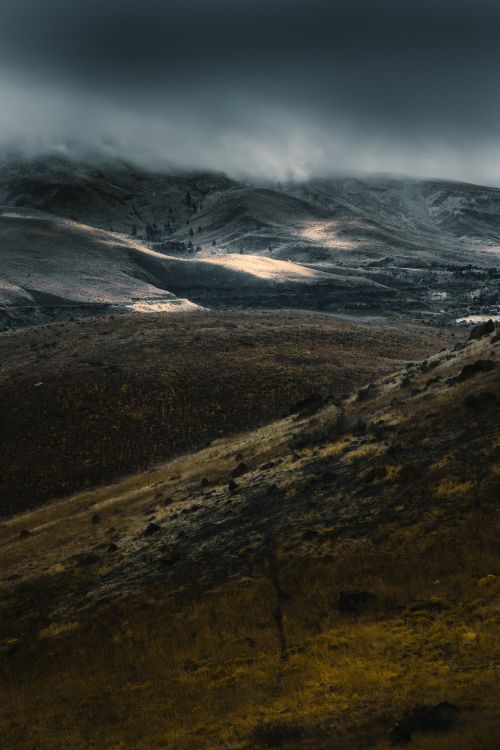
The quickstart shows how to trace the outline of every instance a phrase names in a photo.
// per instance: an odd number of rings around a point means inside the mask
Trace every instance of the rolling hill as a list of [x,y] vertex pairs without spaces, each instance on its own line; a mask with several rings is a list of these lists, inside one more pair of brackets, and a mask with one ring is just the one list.
[[237,184],[222,174],[159,174],[139,169],[121,161],[80,161],[53,156],[30,160],[19,157],[5,158],[0,169],[0,204],[20,208],[36,209],[102,229],[124,233],[143,239],[159,239],[167,236],[176,228],[185,223],[207,195]]
[[[2,300],[31,296],[39,306],[43,295],[57,294],[59,269],[61,241],[81,250],[74,270],[83,277],[70,283],[81,289],[77,301],[93,306],[92,312],[109,311],[109,304],[162,298],[165,309],[179,309],[178,296],[193,304],[210,307],[298,307],[361,315],[413,316],[446,323],[473,315],[499,315],[499,291],[500,205],[498,189],[457,183],[380,176],[314,179],[300,183],[257,185],[244,184],[220,174],[155,174],[120,162],[83,163],[55,157],[29,161],[17,159],[4,162],[0,169],[0,205],[4,205],[2,223],[2,253],[18,254],[16,274],[1,270]],[[51,265],[45,256],[44,283],[55,290],[30,287],[26,268],[37,244],[57,253]],[[267,258],[271,261],[296,265],[263,269],[264,260],[235,260],[236,255]],[[47,303],[44,314],[38,309],[33,322],[61,315]],[[37,228],[44,227],[44,240],[25,225],[40,210]],[[93,262],[99,255],[97,279],[84,266]],[[62,294],[64,304],[75,304],[75,295]],[[269,276],[287,283],[271,288]],[[202,261],[210,265],[180,262],[189,260]],[[102,251],[107,244],[111,259]],[[84,301],[86,283],[90,297]],[[18,313],[10,315],[12,325]]]
[[190,310],[198,306],[275,307],[307,307],[317,309],[337,307],[344,301],[360,301],[365,294],[378,299],[388,299],[394,294],[380,283],[329,273],[274,259],[249,256],[193,257],[170,256],[152,249],[137,240],[29,209],[5,209],[0,209],[0,322],[2,328],[109,313]]

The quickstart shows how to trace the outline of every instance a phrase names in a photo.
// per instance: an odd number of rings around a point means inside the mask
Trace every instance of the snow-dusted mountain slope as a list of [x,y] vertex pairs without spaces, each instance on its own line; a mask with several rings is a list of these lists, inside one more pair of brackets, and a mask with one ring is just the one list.
[[369,293],[380,296],[390,292],[381,284],[335,275],[288,262],[257,256],[227,255],[216,257],[174,257],[156,251],[134,239],[32,210],[0,208],[0,314],[5,326],[13,322],[40,322],[49,319],[107,312],[188,310],[198,306],[280,306],[287,303],[299,307],[331,304],[342,294]]

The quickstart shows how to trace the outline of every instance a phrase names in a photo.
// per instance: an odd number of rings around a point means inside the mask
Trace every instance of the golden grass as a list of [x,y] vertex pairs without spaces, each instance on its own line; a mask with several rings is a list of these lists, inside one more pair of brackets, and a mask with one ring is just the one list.
[[81,626],[78,622],[64,622],[62,623],[54,623],[47,627],[42,629],[39,633],[39,638],[53,638],[63,636],[76,630]]
[[474,484],[470,481],[462,481],[451,478],[446,478],[440,482],[436,490],[437,497],[451,497],[463,495],[472,491]]
[[[393,393],[381,391],[374,401],[348,402],[344,408],[349,425],[364,424],[331,443],[321,439],[294,452],[289,445],[295,431],[328,427],[333,410],[299,422],[292,417],[252,434],[218,441],[195,456],[182,457],[163,467],[8,521],[0,531],[3,558],[9,571],[32,579],[43,573],[46,588],[60,581],[61,590],[80,599],[77,608],[61,593],[55,609],[45,608],[44,587],[33,611],[23,612],[23,585],[5,584],[12,605],[0,627],[6,638],[0,685],[0,749],[11,750],[256,750],[280,746],[287,750],[387,750],[389,729],[407,711],[419,704],[446,700],[461,706],[458,727],[443,735],[416,734],[411,747],[497,750],[500,726],[497,635],[500,618],[497,527],[493,522],[497,487],[491,467],[491,436],[496,428],[495,414],[471,415],[466,446],[463,439],[463,393],[447,387],[430,401],[422,391],[402,405],[400,421],[383,441],[387,455],[366,440]],[[203,497],[196,491],[208,470],[210,482],[219,482],[212,506],[207,496],[202,524],[238,518],[235,534],[205,555],[196,555],[200,526],[193,520],[182,527],[194,536],[182,564],[155,578],[157,559],[139,534],[156,493],[179,492],[179,508]],[[89,514],[96,509],[113,515],[125,553],[84,572],[60,564],[73,552],[96,547],[104,531],[90,524]],[[372,608],[357,614],[341,614],[338,604],[341,591],[369,591],[377,597]],[[280,488],[259,515],[247,517],[246,490],[276,481]],[[226,492],[228,473],[240,452],[251,469],[240,481],[241,496]],[[155,511],[166,532],[177,530],[165,520],[172,509],[163,505]],[[95,608],[91,592],[110,593],[110,600]],[[139,557],[141,564],[138,588],[128,587]],[[446,359],[444,378],[454,373],[458,365]],[[225,515],[210,517],[218,502],[229,510]],[[19,541],[19,531],[27,526],[35,533]],[[271,458],[275,463],[269,472],[258,469]],[[256,520],[252,535],[238,534]],[[351,446],[357,462],[343,459]],[[462,474],[455,477],[451,467],[460,465]]]
[[373,443],[365,443],[354,449],[345,454],[345,460],[350,463],[358,458],[363,458],[371,456],[380,455],[384,452],[385,448],[384,446],[379,444]]
[[[484,732],[475,727],[474,713],[464,712],[459,729],[452,732],[443,747],[456,747],[458,732],[477,737],[477,747],[487,747],[492,728],[500,726],[495,666],[498,662],[497,631],[500,618],[499,582],[489,575],[495,564],[496,535],[484,516],[472,514],[459,525],[446,525],[438,535],[428,535],[424,525],[396,530],[388,528],[381,545],[365,539],[343,543],[322,542],[316,552],[276,550],[276,575],[287,598],[281,603],[286,652],[282,653],[275,618],[278,593],[266,569],[255,569],[249,577],[229,582],[201,597],[170,605],[166,592],[154,589],[98,614],[89,622],[56,624],[40,634],[35,665],[25,643],[10,659],[1,685],[0,744],[4,750],[115,748],[126,750],[217,750],[223,747],[251,750],[268,745],[276,735],[294,737],[290,748],[315,736],[318,748],[350,747],[348,736],[369,730],[381,736],[403,712],[417,703],[447,700],[466,706],[481,705]],[[338,613],[335,598],[345,587],[375,591],[380,605],[374,613],[354,617]],[[463,576],[464,568],[482,570],[483,576],[472,580]],[[423,736],[420,747],[431,747]]]

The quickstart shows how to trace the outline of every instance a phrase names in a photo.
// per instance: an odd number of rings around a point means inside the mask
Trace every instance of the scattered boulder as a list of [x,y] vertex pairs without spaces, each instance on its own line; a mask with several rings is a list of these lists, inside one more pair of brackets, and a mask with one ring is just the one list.
[[373,383],[371,383],[366,386],[359,389],[357,393],[357,401],[365,401],[373,397],[377,390],[377,386]]
[[386,423],[382,419],[372,423],[370,426],[371,431],[376,439],[381,441],[385,439],[388,431]]
[[99,555],[94,552],[86,552],[73,555],[70,559],[74,562],[79,566],[84,567],[90,566],[99,563],[100,559]]
[[27,538],[31,536],[31,532],[27,529],[22,529],[19,534],[19,539],[23,539]]
[[118,549],[117,545],[116,544],[112,542],[113,543],[108,544],[106,548],[106,549],[108,553],[113,553],[117,551]]
[[264,489],[264,495],[268,496],[271,495],[275,495],[280,493],[280,489],[276,483],[273,483],[269,485]]
[[399,443],[396,443],[389,445],[386,452],[387,456],[391,457],[395,457],[399,456],[402,452],[402,447]]
[[406,374],[401,378],[400,383],[400,388],[404,389],[408,387],[412,380],[414,376],[411,374]]
[[367,425],[365,421],[362,417],[358,417],[351,423],[350,427],[351,431],[355,434],[364,434],[367,429]]
[[246,473],[249,469],[249,468],[245,463],[241,462],[237,465],[237,466],[231,473],[232,478],[237,478],[241,476]]
[[94,513],[91,518],[91,523],[96,525],[100,523],[102,519],[99,513]]
[[466,380],[478,374],[482,373],[489,372],[496,368],[496,363],[492,360],[479,360],[473,363],[465,365],[457,376],[448,380],[448,384],[452,385],[452,384]]
[[338,608],[340,612],[347,614],[358,614],[371,608],[374,606],[377,600],[377,596],[372,592],[366,591],[345,591],[340,593],[339,597]]
[[495,325],[492,319],[483,322],[476,326],[472,329],[469,336],[468,341],[478,340],[489,334],[493,333],[495,330]]
[[414,733],[418,731],[425,732],[433,732],[450,730],[456,724],[460,710],[458,706],[446,701],[431,706],[427,705],[420,705],[405,714],[399,722],[394,726],[390,732],[390,739],[394,745],[401,745],[409,743],[412,739]]
[[475,394],[469,394],[464,400],[464,405],[469,408],[476,410],[481,410],[493,404],[497,401],[497,397],[495,393],[488,391],[481,391]]
[[148,524],[148,525],[144,531],[144,535],[146,536],[150,536],[158,532],[161,528],[158,524],[152,522]]
[[230,479],[228,483],[228,489],[231,494],[237,491],[238,487],[238,484],[233,480],[235,479]]
[[163,551],[160,560],[160,564],[165,567],[169,567],[173,565],[178,561],[179,557],[177,550],[173,547],[167,546]]
[[188,515],[196,512],[202,509],[204,505],[198,504],[193,504],[193,505],[187,508],[185,508],[181,511],[181,515]]
[[206,478],[202,478],[201,482],[201,486],[202,488],[206,488],[210,486],[210,483],[208,479]]
[[440,359],[437,358],[429,360],[425,360],[421,363],[420,368],[419,368],[421,372],[426,372],[435,368],[439,366],[441,363]]
[[381,465],[380,466],[376,466],[369,470],[364,476],[364,481],[369,482],[380,481],[386,478],[387,474],[387,470],[385,466]]
[[441,376],[437,376],[427,380],[424,387],[424,390],[426,390],[437,383],[441,380]]

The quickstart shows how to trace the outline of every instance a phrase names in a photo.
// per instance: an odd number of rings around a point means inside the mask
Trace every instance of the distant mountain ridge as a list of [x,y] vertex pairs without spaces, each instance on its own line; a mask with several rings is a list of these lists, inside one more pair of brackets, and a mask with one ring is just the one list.
[[[66,269],[68,289],[81,283],[69,277],[86,266],[91,235],[109,257],[88,289],[83,285],[77,304],[94,305],[96,294],[104,304],[114,304],[122,272],[135,280],[124,297],[138,301],[163,295],[163,304],[180,296],[192,304],[206,306],[294,307],[360,314],[417,315],[443,322],[476,314],[500,315],[500,189],[450,182],[382,176],[324,178],[283,184],[246,185],[221,173],[154,173],[120,162],[87,163],[56,157],[33,160],[11,159],[0,166],[2,257],[0,303],[5,311],[13,300],[38,294],[33,304],[41,304],[40,291],[28,282],[35,244],[42,242],[45,253],[57,250],[63,233],[78,261]],[[58,294],[56,255],[37,271],[44,277],[43,292]],[[260,257],[296,265],[280,268],[268,266],[262,279]],[[315,288],[302,284],[306,275],[299,267],[315,272]],[[38,228],[44,227],[43,243],[28,215],[38,211]],[[282,272],[289,286],[269,292]],[[228,255],[249,256],[243,270],[242,261],[219,260]],[[16,253],[16,274],[12,274],[12,252]],[[37,323],[46,318],[46,314],[34,316]],[[7,216],[9,211],[18,212],[17,219]],[[56,308],[48,317],[61,314]]]

